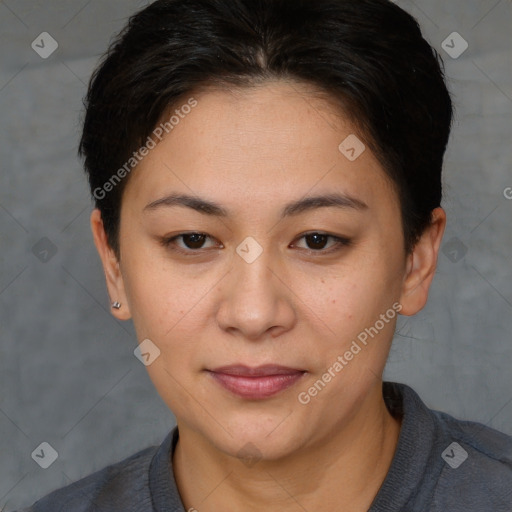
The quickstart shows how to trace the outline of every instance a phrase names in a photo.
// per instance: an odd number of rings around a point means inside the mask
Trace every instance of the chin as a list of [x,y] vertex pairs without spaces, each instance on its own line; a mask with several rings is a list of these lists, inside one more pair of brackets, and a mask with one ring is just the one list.
[[285,420],[290,413],[273,416],[267,415],[266,419],[259,415],[237,415],[237,417],[223,423],[224,429],[219,428],[212,432],[204,432],[204,434],[215,447],[226,454],[237,458],[253,460],[277,460],[292,454],[302,443],[302,439],[299,439],[299,433],[303,433],[303,428],[294,422]]

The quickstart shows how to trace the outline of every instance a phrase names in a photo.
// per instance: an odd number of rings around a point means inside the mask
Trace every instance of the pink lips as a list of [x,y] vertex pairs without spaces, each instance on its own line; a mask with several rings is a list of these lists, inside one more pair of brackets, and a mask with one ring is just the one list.
[[226,389],[235,394],[243,398],[250,399],[263,399],[274,395],[296,383],[305,373],[305,371],[276,365],[265,365],[253,368],[242,365],[231,365],[210,370],[210,373],[215,380]]

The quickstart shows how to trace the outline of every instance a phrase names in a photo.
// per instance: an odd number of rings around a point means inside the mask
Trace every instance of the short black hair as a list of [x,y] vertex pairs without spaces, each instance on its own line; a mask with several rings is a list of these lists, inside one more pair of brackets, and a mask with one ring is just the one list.
[[203,87],[249,87],[270,80],[290,80],[311,85],[339,103],[344,113],[357,126],[364,141],[376,155],[399,192],[406,251],[410,251],[431,220],[431,211],[440,205],[442,196],[441,171],[453,116],[453,106],[445,81],[443,62],[437,51],[424,39],[417,21],[393,2],[382,0],[157,0],[130,18],[128,24],[116,38],[92,76],[84,103],[85,115],[79,152],[82,156],[96,206],[101,212],[109,244],[120,258],[119,230],[122,193],[128,178],[127,172],[119,173],[114,184],[112,178],[133,156],[145,143],[165,113]]

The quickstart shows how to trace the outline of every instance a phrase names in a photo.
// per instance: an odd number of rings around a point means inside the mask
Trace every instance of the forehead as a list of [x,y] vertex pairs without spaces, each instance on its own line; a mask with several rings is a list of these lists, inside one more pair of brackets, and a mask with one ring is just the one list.
[[[333,101],[323,98],[306,85],[286,82],[273,82],[253,87],[233,90],[204,90],[192,95],[197,102],[197,106],[181,118],[176,126],[138,166],[127,187],[134,189],[155,201],[165,192],[180,191],[204,196],[204,193],[234,199],[242,197],[264,207],[271,197],[301,197],[321,189],[356,195],[362,191],[366,194],[365,202],[380,192],[380,196],[394,192],[389,180],[371,151],[362,144],[362,136]],[[347,144],[355,148],[357,158],[353,159],[354,152],[346,154]],[[175,105],[169,117],[181,107]]]
[[[340,130],[354,131],[340,109],[324,95],[320,96],[318,91],[305,84],[291,82],[277,81],[244,88],[218,89],[209,89],[200,92],[197,98],[198,102],[194,118],[187,121],[189,130],[195,130],[200,139],[197,144],[209,149],[215,154],[228,153],[230,149],[245,149],[252,158],[257,150],[259,158],[251,160],[255,166],[269,156],[276,158],[276,153],[287,159],[299,158],[310,148],[331,146],[330,150],[336,152],[339,144]],[[184,137],[189,134],[181,130]]]

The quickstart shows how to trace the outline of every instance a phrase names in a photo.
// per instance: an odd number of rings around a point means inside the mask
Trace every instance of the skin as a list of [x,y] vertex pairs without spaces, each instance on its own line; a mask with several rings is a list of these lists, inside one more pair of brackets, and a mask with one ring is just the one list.
[[[150,338],[162,353],[147,369],[157,390],[176,416],[180,437],[173,459],[174,472],[184,504],[199,511],[337,510],[342,502],[353,512],[368,510],[389,469],[400,431],[400,420],[390,416],[382,396],[382,375],[397,320],[390,321],[306,406],[298,401],[299,393],[308,390],[366,328],[370,327],[395,303],[401,303],[401,314],[413,315],[425,306],[447,217],[441,208],[434,209],[432,222],[410,254],[405,253],[398,194],[369,148],[352,163],[337,149],[342,141],[357,130],[330,102],[315,95],[304,85],[279,81],[236,92],[210,90],[194,95],[199,105],[133,170],[124,193],[121,213],[119,262],[107,242],[99,210],[92,211],[91,224],[95,242],[103,263],[110,297],[123,305],[112,313],[119,319],[133,319],[139,341]],[[236,362],[252,366],[270,363],[306,370],[299,383],[264,401],[241,399],[218,385],[206,370]],[[319,207],[284,218],[280,216],[283,206],[306,197],[336,193],[348,195],[366,204],[366,208]],[[179,206],[145,207],[172,193],[189,194],[216,202],[231,213],[222,219]],[[198,254],[188,257],[162,245],[159,240],[186,232],[206,233],[208,237],[202,243],[181,237],[173,245]],[[255,239],[264,251],[253,263],[246,262],[235,250],[248,237]],[[303,235],[314,232],[349,238],[351,243],[327,254],[337,244],[334,239],[311,240]],[[243,448],[258,460],[246,465],[238,453]]]

